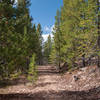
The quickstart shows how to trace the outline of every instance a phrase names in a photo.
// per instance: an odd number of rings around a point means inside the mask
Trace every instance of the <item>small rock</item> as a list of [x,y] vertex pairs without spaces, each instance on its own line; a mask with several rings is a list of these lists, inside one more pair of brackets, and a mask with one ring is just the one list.
[[77,81],[80,79],[78,76],[74,76],[74,80]]

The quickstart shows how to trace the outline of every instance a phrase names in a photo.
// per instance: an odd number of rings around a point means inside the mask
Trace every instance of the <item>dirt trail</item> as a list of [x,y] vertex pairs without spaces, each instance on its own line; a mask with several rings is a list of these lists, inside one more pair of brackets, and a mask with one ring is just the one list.
[[[1,92],[4,93],[1,91],[5,91],[8,93],[4,94],[1,94],[0,96],[0,100],[100,100],[97,98],[100,98],[100,87],[92,88],[94,89],[84,90],[85,89],[81,90],[78,88],[78,83],[73,80],[73,78],[69,78],[73,76],[70,75],[68,80],[66,80],[64,76],[58,73],[55,67],[49,66],[40,66],[38,69],[39,76],[37,82],[34,84],[33,85],[29,83],[23,84],[21,84],[10,86],[6,89],[0,89]],[[72,82],[73,84],[70,83]]]
[[48,93],[48,92],[53,91],[57,92],[61,90],[65,90],[61,83],[63,79],[61,78],[64,77],[60,75],[57,71],[55,67],[49,66],[39,66],[38,71],[38,76],[39,76],[37,81],[36,82],[32,84],[30,83],[26,83],[25,85],[21,84],[15,85],[8,88],[8,93],[31,93],[31,94],[44,91]]

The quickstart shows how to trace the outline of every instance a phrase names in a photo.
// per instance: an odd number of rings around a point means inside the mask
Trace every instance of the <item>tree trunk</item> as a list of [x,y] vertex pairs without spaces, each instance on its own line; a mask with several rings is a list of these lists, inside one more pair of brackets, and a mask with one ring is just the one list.
[[60,59],[59,61],[59,65],[58,63],[59,71],[61,68],[60,63]]
[[[100,9],[100,4],[99,0],[97,1],[98,7],[98,37],[97,42],[98,48],[100,51],[100,17],[99,13]],[[98,64],[97,64],[99,68],[100,66],[100,55],[98,55]]]
[[85,64],[85,54],[83,54],[82,57],[82,61],[83,67],[87,66]]
[[98,59],[97,66],[100,67],[100,56],[98,56]]

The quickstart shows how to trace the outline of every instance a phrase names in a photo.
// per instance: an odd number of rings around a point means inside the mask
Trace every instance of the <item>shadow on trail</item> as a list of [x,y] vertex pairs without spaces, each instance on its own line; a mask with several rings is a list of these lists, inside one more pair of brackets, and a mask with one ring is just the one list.
[[100,87],[92,89],[91,89],[87,91],[62,91],[58,92],[52,91],[47,92],[43,91],[32,94],[31,93],[27,94],[0,94],[0,100],[100,100]]
[[43,87],[47,85],[55,84],[57,82],[51,82],[53,83],[49,82],[45,82],[47,83],[40,83],[34,86],[36,87],[34,88],[39,87]]
[[[11,80],[0,80],[0,88],[6,88],[8,86],[19,85],[24,84],[28,82],[27,78],[23,76],[19,76],[21,77]],[[59,74],[55,68],[56,67],[46,66],[48,67],[42,66],[41,65],[38,69],[38,76],[46,75],[50,75]]]
[[40,76],[45,75],[53,75],[51,74],[55,75],[53,74],[59,74],[59,72],[55,71],[38,71],[38,75]]
[[39,76],[44,75],[53,75],[51,74],[55,75],[53,74],[59,74],[59,71],[54,67],[49,68],[47,67],[48,68],[44,67],[39,67],[38,70],[38,74]]
[[7,86],[11,86],[15,85],[24,84],[29,81],[24,77],[19,77],[21,78],[17,78],[12,80],[1,80],[0,83],[0,88],[6,88]]

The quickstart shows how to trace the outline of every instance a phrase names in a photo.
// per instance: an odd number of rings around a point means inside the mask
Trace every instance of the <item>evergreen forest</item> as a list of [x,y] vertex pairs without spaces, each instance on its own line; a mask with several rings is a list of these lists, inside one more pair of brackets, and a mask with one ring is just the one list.
[[[52,77],[56,75],[59,79],[63,79],[58,75],[66,75],[67,78],[67,75],[66,73],[70,73],[68,75],[72,75],[75,70],[79,71],[82,69],[86,70],[84,71],[85,75],[87,75],[86,73],[88,68],[93,71],[89,72],[90,73],[96,73],[96,71],[100,74],[99,69],[100,71],[100,0],[63,0],[63,6],[59,7],[61,8],[56,11],[55,21],[54,26],[52,32],[48,37],[46,41],[45,42],[43,36],[44,32],[41,23],[35,24],[34,21],[34,16],[32,17],[30,13],[31,0],[17,0],[17,4],[14,0],[0,0],[0,90],[1,92],[1,88],[7,87],[9,83],[16,80],[16,79],[24,77],[23,83],[26,83],[22,86],[26,89],[26,87],[31,85],[31,86],[35,85],[37,81],[39,81],[44,84],[41,89],[45,86],[47,86],[43,83],[47,81],[38,80],[40,76],[40,79],[45,79],[44,76],[45,76],[48,82],[49,79],[51,83],[56,80]],[[81,97],[76,99],[73,97],[75,96],[69,97],[65,96],[65,99],[62,99],[61,92],[53,94],[49,97],[45,99],[40,98],[45,94],[45,93],[39,98],[36,94],[33,99],[24,99],[26,100],[99,100],[100,98],[100,89],[98,90],[98,94],[93,93],[94,92],[89,92],[91,97],[91,98],[86,99],[89,95],[85,96],[84,92],[78,92],[82,90],[80,89],[79,91],[79,85],[78,85],[78,89],[74,94],[74,88],[72,84],[73,89],[72,87],[71,93],[67,94],[70,95],[77,95]],[[82,79],[79,76],[75,74],[70,77],[74,77],[75,81],[73,84],[79,84],[81,82],[75,82]],[[97,82],[99,82],[98,86],[92,85],[94,86],[92,89],[95,87],[100,87],[100,76],[95,76],[97,77],[93,79],[99,78]],[[58,92],[60,87],[61,86],[57,86],[64,83],[59,83],[56,79],[57,85],[52,85],[52,87],[54,86],[58,88]],[[91,83],[85,83],[90,85],[88,86],[91,87],[93,86],[91,85],[94,80],[90,81]],[[65,84],[68,86],[72,85],[71,82]],[[57,99],[57,95],[60,95],[61,99]],[[90,77],[94,78],[92,76],[87,76],[86,81]],[[9,95],[7,100],[12,100],[10,96]],[[0,100],[4,100],[2,98],[1,94],[0,96]],[[20,85],[18,90],[22,89],[21,88]],[[95,94],[96,96],[93,97],[91,96]],[[96,69],[95,70],[92,68],[96,67]],[[79,95],[83,93],[83,96]],[[20,100],[25,100],[23,99],[17,99]],[[67,80],[67,82],[69,82],[68,79]],[[36,91],[33,89],[32,87],[33,91]],[[9,90],[5,90],[3,91],[7,91]],[[27,93],[27,89],[25,93]],[[5,94],[9,94],[8,92]],[[99,97],[99,98],[95,98],[95,97]],[[49,84],[49,81],[48,83],[45,84]],[[52,90],[55,89],[54,87]],[[49,85],[48,88],[50,88]],[[16,93],[15,90],[14,93]],[[37,86],[40,84],[36,85]],[[82,86],[81,84],[80,87]],[[39,86],[37,89],[38,90]],[[66,89],[67,90],[70,88]]]

